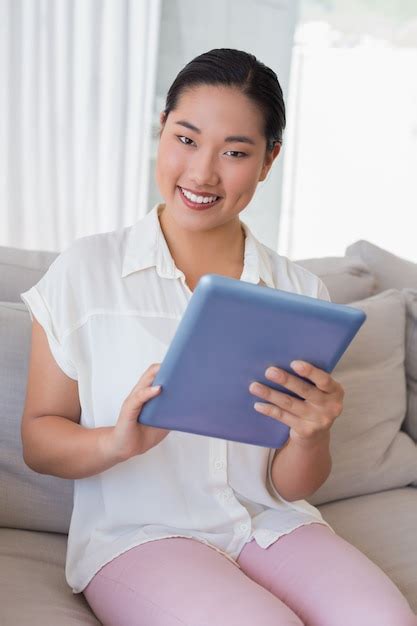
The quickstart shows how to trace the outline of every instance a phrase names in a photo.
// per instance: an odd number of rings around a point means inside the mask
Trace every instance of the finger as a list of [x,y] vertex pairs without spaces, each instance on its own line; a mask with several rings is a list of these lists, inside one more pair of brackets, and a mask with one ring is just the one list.
[[160,393],[161,389],[154,386],[149,386],[145,387],[139,387],[134,390],[131,395],[131,399],[135,408],[140,408],[151,398],[159,393]]
[[312,404],[317,405],[323,404],[323,392],[313,384],[289,373],[279,368],[269,367],[265,373],[266,378],[292,391]]
[[309,379],[315,384],[317,388],[326,393],[331,393],[335,391],[339,385],[339,383],[333,379],[329,373],[305,361],[292,361],[291,366],[297,374]]
[[285,424],[290,427],[290,437],[292,432],[296,433],[299,437],[311,439],[318,433],[322,431],[313,420],[306,421],[299,417],[274,405],[263,403],[255,403],[254,408],[259,412]]
[[311,405],[303,400],[298,399],[267,386],[257,383],[250,386],[250,392],[262,399],[293,415],[306,419],[314,420],[315,418],[313,410]]
[[159,363],[153,363],[148,369],[150,375],[155,375],[159,370],[161,366],[161,364]]
[[300,418],[281,408],[271,404],[267,403],[259,402],[254,403],[254,407],[258,412],[273,418],[285,424],[290,427],[295,429],[300,427]]
[[136,384],[136,387],[141,388],[149,386],[155,378],[160,368],[161,364],[157,363],[154,363],[147,369]]

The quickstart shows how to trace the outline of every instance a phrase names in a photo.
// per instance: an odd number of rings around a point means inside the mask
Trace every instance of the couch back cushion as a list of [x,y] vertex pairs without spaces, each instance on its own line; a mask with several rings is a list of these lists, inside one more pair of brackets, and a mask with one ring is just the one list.
[[23,303],[0,302],[0,415],[1,425],[0,448],[0,526],[5,527],[67,533],[71,514],[73,497],[73,481],[36,473],[26,466],[23,460],[20,427],[25,398],[31,336],[31,319],[26,307]]
[[407,288],[413,288],[417,289],[417,263],[402,258],[366,240],[359,240],[346,248],[345,255],[355,260],[359,258],[363,261],[375,277],[376,283],[376,293],[392,288],[398,289]]
[[298,260],[294,262],[320,277],[323,281],[328,289],[331,300],[336,303],[345,304],[358,300],[361,300],[375,294],[377,285],[375,277],[367,265],[361,258],[349,256],[350,257],[328,257]]
[[411,435],[417,443],[417,311],[416,295],[417,287],[417,263],[402,258],[366,240],[359,240],[346,248],[346,257],[355,261],[359,258],[368,267],[375,279],[375,294],[391,288],[403,290],[406,298],[407,312],[406,337],[406,363],[405,361],[408,394],[407,399],[407,411],[403,429]]
[[0,302],[14,302],[21,303],[20,293],[24,292],[38,282],[58,254],[57,252],[30,250],[0,246]]
[[353,302],[349,305],[366,312],[367,319],[331,374],[345,388],[344,409],[332,426],[331,439],[332,470],[328,479],[307,501],[316,505],[343,498],[362,495],[405,486],[417,480],[417,446],[408,434],[400,429],[405,416],[407,403],[405,370],[404,366],[405,348],[406,297],[402,290],[390,289],[361,301]]
[[402,290],[405,296],[407,305],[406,332],[406,344],[405,365],[407,377],[407,406],[405,422],[403,426],[405,431],[409,433],[416,443],[417,441],[417,289],[407,288]]

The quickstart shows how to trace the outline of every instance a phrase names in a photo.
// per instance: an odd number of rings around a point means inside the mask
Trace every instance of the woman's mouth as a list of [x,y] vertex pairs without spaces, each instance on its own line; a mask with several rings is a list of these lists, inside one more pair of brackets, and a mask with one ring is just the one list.
[[196,210],[204,210],[209,208],[213,206],[218,203],[223,198],[219,196],[214,196],[210,197],[208,202],[206,198],[202,199],[201,195],[200,197],[183,190],[179,185],[178,187],[179,193],[184,203],[189,207]]

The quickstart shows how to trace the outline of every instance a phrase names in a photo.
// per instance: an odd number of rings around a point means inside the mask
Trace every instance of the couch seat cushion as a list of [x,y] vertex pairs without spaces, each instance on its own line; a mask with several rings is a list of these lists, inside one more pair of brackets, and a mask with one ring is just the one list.
[[417,488],[405,487],[328,503],[318,507],[324,518],[340,536],[358,548],[384,571],[397,586],[408,601],[413,610],[417,615]]
[[0,626],[58,626],[83,625],[96,626],[101,624],[95,617],[82,594],[74,594],[65,579],[65,560],[67,541],[67,536],[63,534],[0,528]]

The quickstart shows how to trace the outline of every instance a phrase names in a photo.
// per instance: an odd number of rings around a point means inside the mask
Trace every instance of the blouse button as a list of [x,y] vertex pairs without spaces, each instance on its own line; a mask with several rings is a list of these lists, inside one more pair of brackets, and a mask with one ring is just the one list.
[[220,460],[216,460],[214,464],[214,465],[217,470],[223,469],[224,465],[224,462]]
[[231,498],[232,497],[233,491],[230,487],[226,488],[225,488],[218,491],[218,496],[221,500],[225,501]]
[[243,534],[247,531],[249,527],[248,524],[239,524],[237,528],[237,531],[242,534]]

